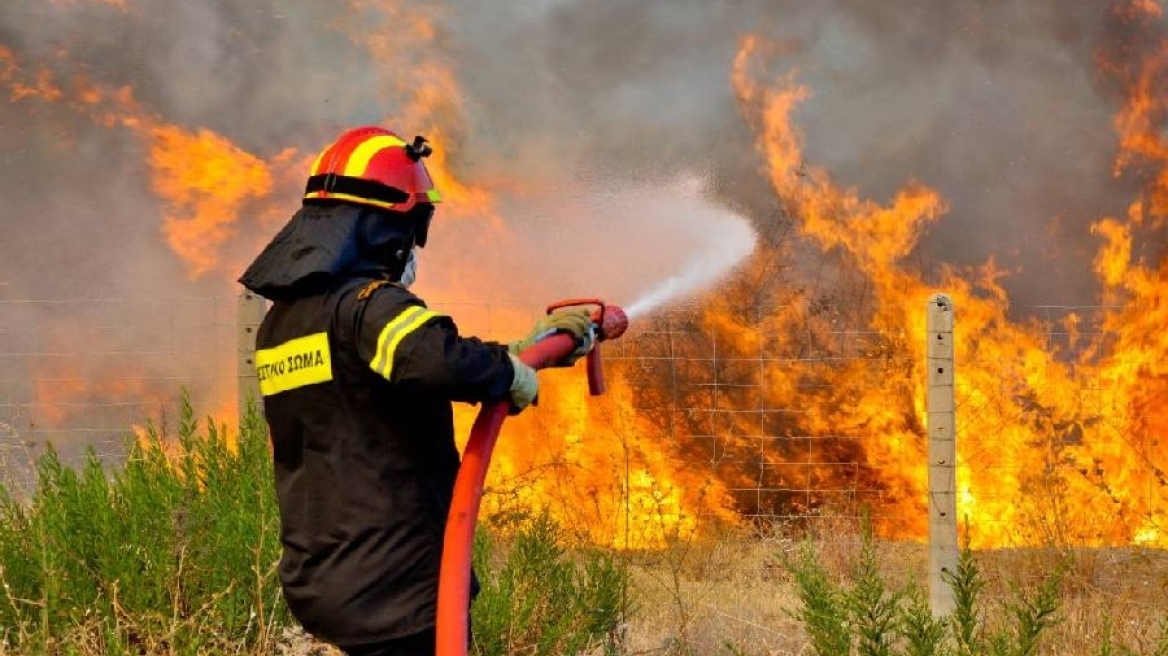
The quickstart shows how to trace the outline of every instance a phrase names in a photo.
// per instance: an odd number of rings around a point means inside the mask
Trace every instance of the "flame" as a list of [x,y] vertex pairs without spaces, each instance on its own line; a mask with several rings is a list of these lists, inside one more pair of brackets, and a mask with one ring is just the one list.
[[[630,410],[631,388],[616,374],[610,375],[608,397],[587,399],[579,370],[541,374],[543,387],[541,408],[509,421],[494,458],[487,484],[495,493],[486,498],[486,511],[500,513],[543,507],[593,541],[625,548],[650,546],[696,532],[710,519],[732,520],[732,502],[723,485],[704,471],[689,469],[646,420]],[[125,130],[144,146],[149,186],[159,203],[161,235],[193,279],[231,269],[222,252],[241,237],[238,228],[245,216],[258,215],[266,222],[285,219],[278,207],[287,203],[274,192],[299,185],[312,157],[290,147],[266,159],[210,129],[173,124],[139,102],[132,87],[97,84],[80,77],[63,83],[46,69],[27,72],[10,52],[0,49],[0,82],[11,88],[14,102],[58,103],[103,128]],[[380,66],[388,107],[398,107],[383,121],[392,127],[409,126],[435,143],[435,153],[425,163],[443,196],[442,221],[474,221],[473,237],[459,243],[488,253],[508,232],[496,209],[494,194],[454,170],[463,128],[461,95],[450,63],[429,54],[439,34],[433,16],[418,8],[403,8],[371,0],[346,0],[347,11],[335,12],[331,27],[349,34]],[[477,305],[456,314],[461,326],[490,321],[493,333],[521,335],[532,325],[530,308]],[[97,394],[114,393],[110,378],[86,378],[77,372],[73,389],[43,390],[43,402],[57,408],[82,407]],[[447,267],[454,275],[435,284],[431,296],[442,298],[474,298],[479,291],[463,274],[467,261],[458,253]],[[458,435],[467,435],[477,408],[457,408]],[[134,431],[143,440],[140,425]]]
[[[1168,67],[1168,45],[1157,36],[1163,8],[1152,0],[1114,3],[1114,18],[1141,36],[1142,47],[1100,52],[1099,66],[1127,95],[1113,122],[1118,144],[1114,175],[1147,176],[1148,184],[1123,217],[1100,217],[1092,228],[1100,243],[1093,265],[1103,291],[1100,317],[1069,314],[1063,326],[1073,339],[1065,351],[1051,351],[1040,322],[1011,320],[1002,271],[993,261],[972,269],[946,269],[930,280],[907,264],[924,230],[944,219],[949,207],[938,191],[912,179],[883,203],[837,184],[829,171],[807,160],[794,112],[815,97],[796,72],[763,82],[757,64],[777,47],[751,35],[742,40],[730,76],[742,116],[753,129],[770,187],[805,242],[824,253],[832,283],[821,289],[760,284],[795,246],[785,242],[760,248],[725,287],[703,301],[694,321],[727,364],[694,371],[702,382],[684,399],[652,383],[663,374],[628,366],[611,369],[608,397],[585,398],[579,371],[542,372],[542,406],[509,421],[492,462],[486,510],[501,513],[544,506],[594,541],[619,547],[651,546],[702,530],[707,521],[734,521],[737,511],[777,514],[824,512],[872,503],[879,532],[890,537],[921,538],[925,532],[925,298],[942,289],[954,299],[958,320],[959,513],[974,547],[1058,541],[1168,545],[1168,456],[1162,446],[1168,431],[1168,312],[1164,284],[1168,262],[1153,246],[1168,222],[1168,146],[1162,132],[1168,112],[1161,82]],[[292,147],[260,154],[207,127],[178,125],[139,101],[132,86],[58,78],[46,64],[27,65],[0,45],[0,82],[13,105],[62,107],[105,129],[123,130],[144,147],[143,177],[159,203],[158,234],[195,278],[239,271],[227,252],[250,238],[240,225],[278,226],[312,156]],[[424,134],[437,146],[427,165],[445,199],[440,220],[476,222],[433,270],[453,272],[446,278],[423,278],[428,299],[475,298],[482,286],[462,252],[488,253],[509,237],[493,189],[522,188],[523,182],[459,170],[466,111],[453,64],[442,55],[439,8],[396,5],[378,0],[346,0],[325,26],[349,36],[368,55],[385,107],[384,124]],[[133,373],[79,372],[45,362],[37,378],[76,381],[38,388],[38,403],[54,408],[48,421],[68,422],[69,408],[96,398],[150,397],[155,391],[128,383]],[[490,324],[492,334],[521,335],[531,323],[528,307],[456,307],[460,327]],[[458,408],[458,434],[466,436],[477,409]],[[651,408],[685,408],[667,427]],[[1096,318],[1107,340],[1079,329]],[[695,455],[700,436],[714,436],[714,447]],[[706,355],[704,342],[680,355]],[[125,10],[124,0],[97,0]]]
[[0,47],[0,83],[6,83],[12,91],[12,101],[66,102],[71,109],[99,125],[109,128],[126,128],[150,150],[147,162],[152,189],[164,207],[160,230],[166,243],[186,264],[191,279],[227,268],[220,260],[220,250],[235,237],[234,228],[248,210],[262,217],[269,212],[253,202],[264,199],[272,192],[277,176],[289,177],[294,163],[298,171],[307,170],[310,157],[288,147],[266,160],[241,148],[225,137],[205,128],[190,130],[165,121],[142,106],[129,86],[113,87],[95,84],[80,76],[65,87],[58,83],[46,68],[30,74],[24,71],[10,51]]
[[42,67],[31,74],[26,74],[23,70],[12,51],[0,44],[0,81],[9,87],[9,100],[13,103],[31,99],[49,102],[59,100],[64,93],[55,85],[51,72],[46,68]]
[[[1069,363],[1044,347],[1042,325],[1009,321],[1009,300],[998,281],[1004,275],[991,262],[976,271],[947,271],[935,288],[902,263],[927,225],[945,215],[946,205],[935,191],[911,180],[884,206],[834,184],[828,172],[804,162],[801,137],[792,119],[793,110],[812,96],[792,72],[769,87],[758,84],[751,70],[761,51],[757,38],[743,40],[731,77],[744,115],[754,128],[771,185],[804,236],[826,253],[840,253],[874,300],[865,318],[875,335],[874,345],[888,362],[873,377],[871,366],[854,359],[833,366],[827,375],[795,362],[782,372],[768,372],[765,384],[776,404],[797,399],[805,412],[788,431],[837,442],[853,438],[862,446],[861,461],[872,467],[879,490],[877,528],[890,536],[922,538],[925,494],[923,372],[924,299],[938,287],[952,295],[959,320],[957,345],[959,511],[974,547],[1041,542],[1168,544],[1165,490],[1168,461],[1159,445],[1168,433],[1162,399],[1168,398],[1165,282],[1168,259],[1155,268],[1133,263],[1133,231],[1151,220],[1162,225],[1168,182],[1168,147],[1160,135],[1165,102],[1153,83],[1166,60],[1164,43],[1129,76],[1131,95],[1117,119],[1121,148],[1116,170],[1151,160],[1160,168],[1144,198],[1133,204],[1126,221],[1102,218],[1093,228],[1104,240],[1095,263],[1108,298],[1125,308],[1104,313],[1104,333],[1118,336],[1115,342],[1087,347]],[[762,332],[781,335],[803,328],[827,342],[831,329],[809,311],[810,298],[795,296],[779,312],[762,320]],[[729,307],[742,299],[728,299],[706,311],[711,332],[734,331]],[[808,388],[807,381],[826,376],[831,384]],[[1072,314],[1066,322],[1072,335],[1081,318]],[[1149,15],[1159,15],[1144,2],[1135,7]],[[773,467],[781,465],[789,453],[774,455]]]
[[[230,238],[226,225],[237,217],[237,207],[253,193],[252,189],[239,190],[241,184],[263,191],[268,185],[265,170],[255,164],[255,158],[234,148],[223,139],[205,130],[192,134],[149,113],[135,98],[132,88],[94,84],[82,76],[61,83],[43,66],[29,72],[8,49],[0,47],[0,84],[9,87],[11,103],[39,103],[60,105],[106,129],[123,129],[149,146],[152,185],[166,209],[162,225],[163,236],[179,256],[186,259],[193,277],[219,266],[214,251]],[[48,357],[33,366],[35,420],[45,430],[66,430],[70,425],[93,429],[96,421],[102,430],[121,431],[146,417],[125,415],[132,410],[154,413],[171,404],[173,391],[152,388],[148,366],[128,362],[112,365],[87,353],[79,353],[67,363]],[[74,349],[76,336],[56,338],[58,352],[67,353]],[[219,420],[236,416],[233,409],[213,408],[211,414]]]
[[214,252],[232,237],[230,227],[236,220],[241,207],[247,200],[268,195],[272,188],[272,178],[268,166],[258,158],[242,150],[224,138],[205,129],[192,133],[171,125],[159,125],[150,129],[151,147],[150,161],[153,173],[153,188],[160,198],[164,198],[171,209],[164,218],[164,233],[171,248],[186,261],[193,276],[201,275],[217,267]]
[[[55,356],[42,356],[36,367],[37,375],[33,383],[33,408],[36,412],[29,418],[39,431],[66,431],[79,424],[84,430],[123,429],[139,418],[130,414],[144,407],[163,408],[169,401],[165,393],[152,387],[148,378],[142,376],[136,368],[102,360],[84,361],[80,359]],[[57,341],[64,347],[68,342],[58,337]]]
[[[487,516],[511,516],[545,508],[583,539],[617,548],[642,548],[656,546],[705,530],[716,520],[734,522],[733,503],[724,486],[700,468],[687,467],[681,453],[660,439],[660,432],[634,410],[633,389],[617,370],[610,371],[606,395],[589,398],[582,370],[542,371],[540,406],[506,422],[489,471],[483,509]],[[477,410],[460,405],[457,414],[458,435],[467,435]]]

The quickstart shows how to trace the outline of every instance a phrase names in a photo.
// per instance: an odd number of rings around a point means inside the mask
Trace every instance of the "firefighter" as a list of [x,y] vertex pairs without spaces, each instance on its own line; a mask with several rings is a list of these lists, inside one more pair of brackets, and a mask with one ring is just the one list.
[[421,136],[409,142],[380,127],[350,129],[318,156],[308,178],[302,206],[239,279],[243,285],[273,302],[257,334],[256,366],[272,443],[283,552],[278,570],[289,609],[308,632],[354,656],[434,654],[438,575],[444,529],[459,462],[452,423],[452,400],[472,403],[509,400],[515,413],[532,403],[539,391],[535,371],[516,358],[516,352],[542,335],[564,330],[576,338],[579,349],[560,365],[569,365],[592,347],[592,326],[586,310],[561,311],[541,319],[526,338],[510,346],[461,335],[452,318],[432,309],[409,290],[417,271],[416,249],[426,247],[438,194],[422,161],[432,148]]

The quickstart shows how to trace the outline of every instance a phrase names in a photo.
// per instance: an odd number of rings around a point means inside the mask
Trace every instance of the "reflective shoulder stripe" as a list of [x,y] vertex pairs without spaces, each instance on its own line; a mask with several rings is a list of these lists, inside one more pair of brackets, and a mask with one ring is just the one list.
[[379,335],[377,346],[376,355],[370,365],[373,370],[387,380],[391,377],[393,368],[395,352],[402,339],[417,329],[430,319],[443,315],[420,306],[411,306],[385,325]]
[[271,348],[256,350],[255,361],[262,396],[269,396],[301,387],[331,381],[333,377],[327,332],[320,332],[288,341]]

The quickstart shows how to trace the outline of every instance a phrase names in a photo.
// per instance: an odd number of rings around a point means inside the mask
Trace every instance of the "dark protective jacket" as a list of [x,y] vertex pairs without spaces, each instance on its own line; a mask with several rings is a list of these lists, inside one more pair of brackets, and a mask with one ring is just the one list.
[[[452,319],[431,310],[414,294],[381,278],[342,274],[329,277],[314,276],[310,294],[282,292],[267,314],[257,336],[256,364],[272,439],[277,491],[281,514],[283,554],[279,569],[288,606],[307,631],[334,644],[355,645],[377,642],[425,630],[435,623],[438,575],[444,529],[459,461],[454,439],[451,401],[479,402],[506,398],[514,372],[505,346],[460,336]],[[266,265],[262,256],[242,280],[252,288],[263,291]]]

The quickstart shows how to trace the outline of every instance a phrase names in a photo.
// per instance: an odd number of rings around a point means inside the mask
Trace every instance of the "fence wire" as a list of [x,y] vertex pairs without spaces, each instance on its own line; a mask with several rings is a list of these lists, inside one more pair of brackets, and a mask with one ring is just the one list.
[[11,479],[27,479],[30,462],[50,444],[66,462],[77,462],[89,449],[103,459],[116,461],[123,455],[125,441],[151,422],[169,421],[184,391],[199,414],[226,418],[235,412],[235,299],[205,297],[201,298],[65,300],[61,301],[0,301],[0,465]]
[[[628,388],[630,409],[685,468],[703,470],[729,492],[739,515],[758,522],[805,523],[812,519],[854,520],[869,511],[889,535],[921,538],[925,533],[925,438],[919,357],[912,345],[924,335],[892,335],[842,321],[773,333],[759,310],[734,331],[712,330],[696,309],[681,308],[636,321],[626,336],[605,346],[607,362],[617,381]],[[0,301],[0,462],[9,479],[27,480],[29,461],[50,443],[72,463],[90,449],[104,459],[120,459],[126,439],[148,422],[166,422],[184,389],[197,415],[232,422],[237,412],[237,298],[206,298],[45,301]],[[1101,379],[1050,376],[1054,390],[1023,386],[1010,379],[1018,364],[981,354],[959,363],[958,453],[975,467],[961,473],[976,479],[978,520],[1006,531],[1018,524],[1020,512],[1043,513],[1042,507],[1023,508],[1018,495],[1040,496],[1053,506],[1061,503],[1050,494],[1065,493],[1067,503],[1113,504],[1123,512],[1126,525],[1100,534],[1100,542],[1132,542],[1149,535],[1164,539],[1165,481],[1163,456],[1150,451],[1157,438],[1154,425],[1133,436],[1127,423],[1106,421],[1114,390],[1099,388]],[[1038,341],[1048,353],[1047,367],[1074,369],[1076,343],[1106,344],[1109,336],[1089,321],[1080,322],[1073,334],[1058,327],[1069,312],[1089,317],[1101,308],[1034,307],[1045,328]],[[435,303],[455,317],[469,316],[470,333],[496,335],[533,319],[539,308],[503,304]],[[1136,454],[1104,460],[1108,466],[1123,462],[1127,472],[1084,471],[1094,449]],[[1049,395],[1072,396],[1080,414],[1062,417]],[[970,370],[1003,372],[997,377],[959,375]],[[986,439],[995,430],[1003,439]],[[1022,440],[1007,448],[1004,440]]]

